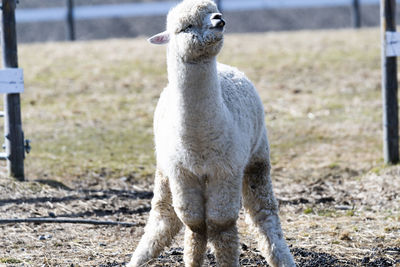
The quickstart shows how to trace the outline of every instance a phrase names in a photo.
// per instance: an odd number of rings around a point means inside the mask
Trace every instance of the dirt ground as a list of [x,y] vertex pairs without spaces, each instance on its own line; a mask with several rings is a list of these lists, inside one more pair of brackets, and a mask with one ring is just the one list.
[[[88,179],[63,184],[52,180],[17,182],[3,176],[0,180],[0,219],[37,217],[50,218],[88,219],[110,221],[132,222],[137,225],[131,227],[82,224],[26,223],[0,224],[0,266],[125,266],[142,233],[150,209],[151,191],[151,184],[143,182],[138,184],[128,178],[114,179],[106,179],[106,173],[91,173]],[[340,169],[334,166],[325,170],[323,179],[318,179],[306,184],[281,180],[275,181],[275,189],[280,205],[282,223],[286,237],[298,266],[400,266],[400,196],[400,166],[393,167],[363,175],[347,169]],[[247,232],[241,215],[239,222],[242,251],[240,257],[241,266],[267,266],[266,262],[259,253],[251,236]],[[182,266],[182,233],[175,241],[151,266]],[[215,266],[215,259],[209,250],[205,263],[206,266]],[[275,170],[274,174],[279,178],[279,170]]]

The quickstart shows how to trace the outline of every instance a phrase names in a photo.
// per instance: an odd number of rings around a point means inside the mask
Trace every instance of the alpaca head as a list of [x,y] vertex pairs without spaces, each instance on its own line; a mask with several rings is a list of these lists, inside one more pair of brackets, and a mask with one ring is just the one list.
[[215,57],[219,52],[223,43],[223,34],[225,23],[215,3],[211,0],[184,0],[169,12],[167,19],[167,30],[154,36],[149,39],[150,42],[156,44],[164,44],[169,43],[169,52],[185,62],[200,62]]

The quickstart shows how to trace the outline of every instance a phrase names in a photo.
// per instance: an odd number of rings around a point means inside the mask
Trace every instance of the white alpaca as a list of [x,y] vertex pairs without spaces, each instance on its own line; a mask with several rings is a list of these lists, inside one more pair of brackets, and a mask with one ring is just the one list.
[[207,241],[211,244],[219,266],[233,267],[239,265],[239,243],[236,223],[241,205],[241,196],[246,215],[258,241],[260,250],[271,266],[296,266],[283,237],[270,178],[269,146],[264,121],[264,109],[253,85],[244,75],[236,69],[216,62],[216,56],[222,47],[223,39],[224,22],[215,4],[210,0],[185,0],[169,12],[166,31],[149,39],[152,43],[161,44],[168,43],[168,75],[169,83],[162,93],[155,112],[154,128],[157,158],[157,168],[152,208],[145,232],[128,266],[145,266],[167,246],[184,224],[185,228],[184,261],[186,266],[202,266]]

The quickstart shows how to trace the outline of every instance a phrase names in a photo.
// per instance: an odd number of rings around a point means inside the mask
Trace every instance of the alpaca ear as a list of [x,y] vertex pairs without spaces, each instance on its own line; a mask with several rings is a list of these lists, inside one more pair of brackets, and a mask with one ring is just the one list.
[[148,41],[153,44],[163,45],[168,43],[170,39],[170,34],[166,31],[164,31],[149,38]]

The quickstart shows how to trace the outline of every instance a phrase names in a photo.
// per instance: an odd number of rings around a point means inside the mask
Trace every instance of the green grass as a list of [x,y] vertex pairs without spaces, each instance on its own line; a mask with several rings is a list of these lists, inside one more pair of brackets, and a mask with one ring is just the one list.
[[[155,168],[155,162],[152,127],[152,116],[160,92],[167,83],[165,57],[165,48],[147,44],[144,39],[110,40],[90,42],[37,44],[20,45],[19,50],[20,66],[24,68],[26,91],[22,96],[22,113],[25,136],[32,140],[32,151],[26,159],[26,173],[29,178],[47,178],[64,180],[100,175],[112,178],[127,176],[137,179],[150,178]],[[300,173],[305,169],[329,170],[333,166],[366,171],[381,166],[381,133],[379,33],[375,28],[358,31],[351,30],[232,35],[226,37],[225,46],[219,58],[220,62],[234,65],[246,73],[255,84],[265,105],[274,168],[284,169],[283,176],[293,178],[308,178]]]
[[0,259],[0,263],[11,264],[15,264],[22,263],[22,261],[14,258],[7,258],[1,257]]
[[314,211],[312,207],[309,207],[305,209],[304,208],[303,213],[307,215],[308,214],[312,214]]

